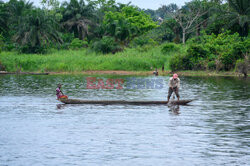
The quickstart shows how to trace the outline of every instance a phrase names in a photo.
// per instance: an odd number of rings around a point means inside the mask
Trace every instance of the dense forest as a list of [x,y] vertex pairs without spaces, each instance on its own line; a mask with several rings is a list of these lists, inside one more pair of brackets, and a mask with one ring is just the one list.
[[[153,67],[160,67],[166,64],[164,61],[168,60],[168,65],[171,70],[222,70],[226,71],[231,70],[238,69],[245,72],[248,70],[250,43],[249,33],[250,11],[250,4],[249,0],[194,0],[179,8],[176,4],[163,5],[158,10],[144,9],[129,4],[124,4],[118,3],[114,0],[72,0],[61,3],[56,0],[43,0],[40,7],[34,6],[32,2],[21,0],[11,0],[6,3],[0,0],[0,50],[3,54],[10,55],[10,52],[16,52],[15,56],[17,57],[22,54],[37,54],[46,56],[52,50],[87,50],[92,51],[98,54],[114,56],[121,56],[123,52],[129,49],[134,49],[143,55],[146,51],[153,55],[156,47],[160,49],[161,57],[153,56],[143,65],[138,65],[139,70],[149,70]],[[0,56],[0,63],[11,71],[10,62]],[[110,69],[123,69],[127,66],[123,68],[115,67]],[[135,66],[129,70],[138,70]],[[82,68],[78,70],[91,69],[93,68]],[[109,69],[108,66],[100,69]],[[44,70],[49,70],[46,66]],[[160,61],[156,62],[158,58]]]

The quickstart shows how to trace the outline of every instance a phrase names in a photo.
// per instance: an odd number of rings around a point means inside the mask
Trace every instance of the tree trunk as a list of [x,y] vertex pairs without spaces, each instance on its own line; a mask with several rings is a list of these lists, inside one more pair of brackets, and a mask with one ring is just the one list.
[[201,27],[202,26],[198,25],[196,31],[196,36],[200,36],[200,33]]
[[248,23],[245,23],[243,27],[241,28],[241,32],[242,30],[241,36],[246,37],[248,36]]
[[185,44],[185,36],[186,34],[185,30],[183,30],[182,43]]
[[207,27],[208,21],[205,21],[203,24],[203,29],[206,29]]
[[82,29],[80,26],[78,33],[78,38],[81,40],[83,40],[83,36]]

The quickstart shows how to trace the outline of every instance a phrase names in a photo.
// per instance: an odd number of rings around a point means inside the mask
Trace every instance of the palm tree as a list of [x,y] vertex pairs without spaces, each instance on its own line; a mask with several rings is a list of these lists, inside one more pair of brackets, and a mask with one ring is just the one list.
[[20,18],[24,16],[27,12],[28,11],[33,9],[34,8],[33,3],[34,2],[29,2],[28,0],[28,2],[25,0],[11,0],[8,2],[7,9],[10,16],[10,25],[11,23],[14,27],[17,26],[15,25],[20,23]]
[[10,0],[8,3],[8,7],[9,13],[10,11],[12,15],[17,16],[22,16],[25,11],[34,8],[33,3],[34,2],[30,2],[25,0]]
[[18,30],[14,37],[14,40],[22,46],[27,46],[31,48],[32,49],[28,51],[30,52],[40,52],[36,50],[42,50],[39,48],[43,48],[52,42],[57,43],[62,43],[59,33],[57,30],[57,25],[58,25],[55,20],[51,15],[47,15],[43,10],[39,9],[33,9],[35,10],[31,10],[29,14],[28,14],[24,17],[22,17],[21,22],[18,27]]
[[248,35],[248,31],[250,19],[250,5],[249,0],[228,0],[229,6],[231,10],[226,15],[226,17],[230,20],[231,20],[228,25],[231,26],[238,24],[240,27],[240,35],[242,36],[246,36]]
[[86,5],[84,1],[85,0],[79,0],[81,1],[75,0],[70,0],[70,2],[64,2],[63,6],[64,8],[63,13],[62,11],[63,17],[63,24],[70,32],[74,32],[75,36],[82,40],[86,37],[85,36],[89,35],[89,26],[94,24],[92,20],[95,16],[95,14],[94,7],[92,3],[90,3]]
[[8,18],[8,14],[6,10],[6,4],[2,1],[0,1],[0,34],[7,31],[8,28],[7,23]]

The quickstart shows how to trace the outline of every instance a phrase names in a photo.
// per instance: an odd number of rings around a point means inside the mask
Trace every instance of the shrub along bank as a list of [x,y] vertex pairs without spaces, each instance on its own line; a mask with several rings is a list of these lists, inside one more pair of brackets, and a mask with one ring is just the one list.
[[232,34],[226,32],[220,34],[217,36],[213,34],[209,35],[204,34],[203,36],[189,40],[187,46],[188,44],[186,51],[176,54],[171,58],[169,63],[171,70],[175,71],[178,70],[208,70],[227,71],[234,70],[236,65],[237,61],[246,61],[248,55],[249,57],[250,45],[250,38],[241,38],[238,33]]

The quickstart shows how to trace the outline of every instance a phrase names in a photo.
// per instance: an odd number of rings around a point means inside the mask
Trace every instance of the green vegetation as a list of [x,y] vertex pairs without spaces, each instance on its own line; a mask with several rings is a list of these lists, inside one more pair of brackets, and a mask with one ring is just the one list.
[[162,51],[164,53],[169,53],[170,52],[179,51],[179,49],[180,49],[178,45],[173,43],[167,43],[163,46]]
[[86,47],[88,47],[88,42],[86,41],[81,40],[77,38],[76,38],[74,39],[73,39],[69,46],[70,49],[80,49]]
[[104,29],[106,30],[107,34],[115,38],[115,40],[125,44],[125,45],[129,43],[134,37],[141,35],[152,29],[157,27],[156,23],[151,20],[150,16],[145,14],[143,11],[139,11],[139,9],[132,6],[126,6],[121,9],[121,11],[111,12],[113,11],[106,12],[103,22]]
[[248,0],[231,0],[223,1],[193,0],[180,7],[175,4],[163,5],[158,10],[153,10],[149,9],[145,10],[130,4],[126,4],[118,3],[114,0],[72,0],[60,3],[58,0],[41,0],[42,7],[36,7],[31,3],[24,0],[11,0],[7,2],[0,1],[0,62],[2,70],[15,71],[19,68],[23,71],[73,71],[96,70],[132,70],[141,71],[150,70],[164,66],[166,70],[178,71],[182,70],[225,71],[238,71],[246,75],[249,69],[249,60],[250,41],[249,37],[250,5]]
[[246,79],[247,75],[249,69],[250,59],[248,55],[247,54],[243,55],[245,56],[244,59],[241,59],[237,60],[235,68],[235,70],[239,73],[243,74]]
[[205,34],[198,38],[194,38],[189,41],[188,48],[186,52],[175,56],[170,59],[170,68],[175,71],[178,70],[215,70],[219,71],[223,70],[225,71],[234,70],[235,66],[237,60],[244,59],[244,54],[248,53],[250,49],[250,38],[242,38],[236,33],[231,35],[228,31],[217,36],[213,34],[211,35],[207,35]]
[[96,41],[92,46],[93,50],[95,50],[97,52],[105,54],[112,52],[113,53],[117,52],[120,48],[121,49],[118,44],[119,43],[116,43],[114,38],[113,37],[105,36],[99,41]]
[[61,72],[66,71],[73,72],[87,70],[116,70],[139,71],[146,71],[154,69],[156,67],[161,67],[164,63],[168,62],[169,56],[163,55],[160,47],[155,47],[157,48],[152,48],[146,52],[141,52],[137,49],[127,49],[122,52],[116,53],[115,55],[111,54],[107,54],[105,55],[101,54],[97,54],[94,52],[90,52],[86,49],[78,50],[62,50],[60,51],[54,50],[49,53],[45,55],[31,54],[22,54],[18,55],[13,52],[5,52],[0,56],[0,60],[5,67],[7,71],[15,71],[20,67],[22,71],[51,72]]

